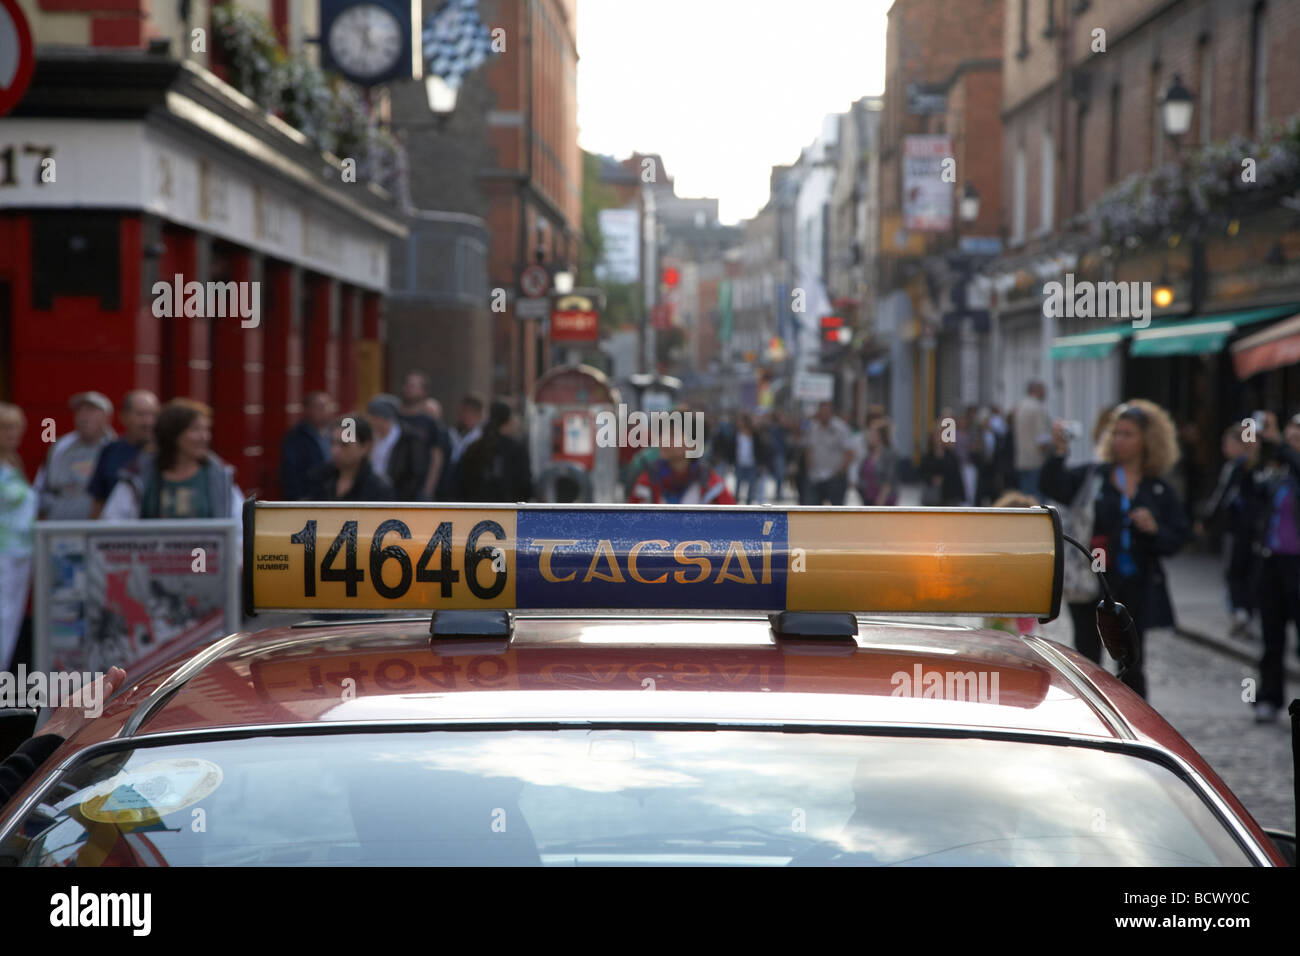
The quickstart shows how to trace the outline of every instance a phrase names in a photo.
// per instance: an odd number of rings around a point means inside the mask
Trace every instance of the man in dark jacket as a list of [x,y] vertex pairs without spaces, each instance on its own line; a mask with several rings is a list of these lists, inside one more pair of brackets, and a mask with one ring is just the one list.
[[330,463],[319,472],[312,494],[312,500],[321,501],[377,502],[394,500],[392,489],[386,478],[374,472],[369,460],[374,438],[373,431],[365,416],[353,413],[337,421],[332,434]]
[[303,418],[286,433],[282,443],[280,467],[281,492],[284,500],[305,500],[320,471],[328,460],[330,449],[330,426],[335,414],[334,402],[327,393],[310,392],[305,398]]
[[488,422],[481,437],[467,448],[461,458],[457,474],[457,500],[464,502],[509,502],[528,501],[532,496],[532,479],[528,451],[521,442],[505,433],[512,414],[510,406],[500,400],[492,402]]
[[399,403],[394,395],[380,394],[371,399],[367,406],[368,419],[374,431],[375,438],[370,454],[370,465],[377,474],[384,476],[392,487],[395,500],[412,502],[425,500],[422,496],[429,459],[428,449],[421,435],[403,426],[400,419]]

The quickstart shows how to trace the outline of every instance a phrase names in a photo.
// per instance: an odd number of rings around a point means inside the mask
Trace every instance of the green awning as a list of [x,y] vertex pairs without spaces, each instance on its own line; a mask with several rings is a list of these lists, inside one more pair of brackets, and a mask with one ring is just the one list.
[[1125,322],[1113,326],[1084,333],[1058,337],[1053,342],[1049,356],[1054,360],[1089,359],[1098,359],[1108,357],[1124,339],[1134,333],[1131,323]]
[[1198,316],[1193,319],[1165,320],[1151,323],[1147,328],[1134,330],[1134,339],[1130,354],[1135,357],[1151,357],[1206,354],[1221,351],[1229,337],[1244,326],[1272,320],[1294,313],[1298,307],[1294,304],[1266,307],[1237,312]]

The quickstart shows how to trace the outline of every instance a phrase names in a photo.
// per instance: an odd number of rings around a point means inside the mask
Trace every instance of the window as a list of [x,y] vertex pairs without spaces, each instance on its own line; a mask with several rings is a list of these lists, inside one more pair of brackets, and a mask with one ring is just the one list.
[[1082,151],[1079,144],[1083,144],[1085,140],[1088,112],[1086,105],[1081,105],[1076,113],[1074,139],[1074,172],[1072,186],[1072,213],[1076,213],[1084,208],[1083,198],[1084,194],[1083,188],[1085,167]]
[[1043,31],[1043,36],[1049,38],[1055,35],[1056,31],[1055,12],[1056,0],[1044,0],[1046,8],[1046,24]]
[[1212,121],[1213,51],[1210,36],[1206,34],[1200,38],[1198,54],[1199,122],[1198,142],[1203,145],[1212,141],[1213,130]]
[[1017,58],[1022,59],[1028,54],[1028,0],[1020,0],[1019,9],[1019,46],[1016,54]]
[[1154,167],[1160,165],[1163,159],[1163,149],[1166,136],[1163,124],[1164,114],[1161,106],[1165,91],[1161,83],[1160,69],[1158,64],[1153,64],[1151,72],[1150,89],[1151,93],[1150,106],[1149,126],[1151,133],[1149,156],[1149,166]]
[[1261,2],[1255,5],[1252,16],[1251,43],[1251,129],[1256,135],[1260,134],[1267,119],[1267,27],[1266,23],[1267,13],[1266,4]]
[[1013,175],[1013,209],[1011,242],[1018,245],[1024,241],[1026,228],[1026,160],[1025,149],[1023,144],[1017,147],[1014,160]]
[[1040,158],[1041,168],[1040,209],[1039,220],[1041,233],[1050,233],[1054,225],[1055,193],[1055,161],[1054,138],[1050,131],[1044,130],[1041,140]]
[[1117,181],[1119,170],[1119,134],[1121,98],[1121,90],[1117,83],[1112,87],[1110,99],[1109,132],[1107,167],[1107,184],[1112,184]]
[[[1094,748],[1001,740],[754,731],[520,729],[446,732],[406,731],[214,740],[117,749],[77,762],[28,814],[0,852],[7,864],[48,866],[525,865],[925,865],[938,866],[1015,865],[1250,865],[1243,848],[1181,774],[1152,759]],[[188,823],[199,804],[221,826],[195,831]],[[1099,810],[1106,816],[1104,833],[1092,826]]]

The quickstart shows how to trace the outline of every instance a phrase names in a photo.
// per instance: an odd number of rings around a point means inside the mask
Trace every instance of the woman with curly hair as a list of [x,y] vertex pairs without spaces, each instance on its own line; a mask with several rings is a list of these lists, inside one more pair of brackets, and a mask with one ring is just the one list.
[[[1133,400],[1115,409],[1100,437],[1097,452],[1104,478],[1097,493],[1091,542],[1083,543],[1104,553],[1104,570],[1112,592],[1129,610],[1137,629],[1139,660],[1124,676],[1124,682],[1145,698],[1146,684],[1142,668],[1142,644],[1146,628],[1174,627],[1173,609],[1160,559],[1180,551],[1190,533],[1186,514],[1172,486],[1164,478],[1179,458],[1175,429],[1166,411],[1146,400]],[[1054,450],[1040,473],[1040,490],[1058,501],[1071,502],[1089,474],[1090,465],[1067,469],[1065,460],[1070,440],[1062,422],[1056,422],[1053,431]]]

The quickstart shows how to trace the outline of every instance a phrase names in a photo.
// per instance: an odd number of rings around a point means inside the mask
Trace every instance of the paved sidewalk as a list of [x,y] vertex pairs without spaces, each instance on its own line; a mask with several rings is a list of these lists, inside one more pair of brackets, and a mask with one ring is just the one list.
[[[1264,649],[1259,633],[1258,617],[1253,621],[1245,638],[1230,637],[1231,620],[1227,609],[1221,560],[1217,557],[1203,552],[1189,551],[1165,560],[1165,566],[1175,611],[1176,631],[1180,636],[1208,646],[1234,658],[1257,665]],[[1289,681],[1300,681],[1300,661],[1297,657],[1295,629],[1289,629],[1284,661]]]

